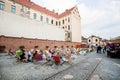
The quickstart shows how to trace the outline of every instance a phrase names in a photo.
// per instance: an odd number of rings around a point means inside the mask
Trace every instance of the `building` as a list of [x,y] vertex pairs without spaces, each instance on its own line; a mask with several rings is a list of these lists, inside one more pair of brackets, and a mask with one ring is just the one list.
[[[81,42],[81,20],[80,15],[78,9],[76,5],[73,7],[69,9],[65,10],[66,11],[60,14],[54,12],[49,10],[44,7],[38,5],[34,3],[29,0],[0,0],[0,6],[1,14],[0,14],[2,18],[1,17],[1,22],[3,17],[3,22],[0,23],[1,27],[4,30],[0,30],[0,35],[22,37],[34,38],[43,39],[53,40],[58,40],[74,42]],[[17,29],[22,31],[23,29],[23,25],[26,30],[29,28],[33,29],[33,30],[38,32],[34,34],[38,34],[40,35],[35,35],[31,33],[28,30],[29,34],[25,32],[19,33],[17,33],[17,30]],[[21,26],[21,28],[19,27],[15,30],[16,32],[13,33],[12,31],[8,31],[8,33],[6,33],[4,28],[6,27],[7,28],[12,26],[14,26],[13,28],[17,27],[15,26]],[[38,29],[42,29],[41,30],[40,33]],[[44,32],[47,30],[48,33]],[[6,22],[9,23],[9,24],[6,24]],[[41,28],[44,27],[45,27],[46,25],[46,28]],[[35,28],[35,27],[39,27],[39,28]],[[53,38],[51,39],[51,35]],[[11,18],[9,19],[6,18]],[[53,26],[54,28],[51,27]],[[4,20],[5,18],[5,22]],[[8,25],[12,25],[10,26]],[[31,36],[29,35],[31,34]],[[15,34],[16,33],[16,36]]]
[[87,37],[86,39],[83,35],[82,37],[82,44],[87,44]]
[[109,40],[109,42],[114,43],[120,43],[120,36],[113,38]]
[[89,46],[93,46],[102,45],[103,43],[102,42],[102,38],[101,38],[97,36],[93,35],[89,37],[88,36],[87,42]]

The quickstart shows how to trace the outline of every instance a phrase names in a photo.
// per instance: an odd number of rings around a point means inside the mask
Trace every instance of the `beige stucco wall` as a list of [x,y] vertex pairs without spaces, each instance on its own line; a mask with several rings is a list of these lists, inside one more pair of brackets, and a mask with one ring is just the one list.
[[[70,18],[70,15],[66,15],[68,16],[65,16],[59,19],[59,20],[61,23],[60,27],[63,28],[63,26],[65,30],[68,30],[68,25],[72,26],[71,25],[71,22],[68,22],[68,18]],[[63,25],[63,21],[64,19],[64,23]]]
[[72,41],[75,42],[81,42],[81,31],[80,20],[75,17],[74,16],[73,14],[71,18],[73,19],[71,19],[72,21]]
[[77,7],[71,12],[71,19],[72,33],[72,41],[77,42],[81,42],[81,19],[79,15]]
[[13,13],[8,13],[4,11],[1,11],[0,9],[0,35],[2,35],[14,37],[19,37],[32,38],[45,39],[52,40],[65,41],[65,33],[64,35],[65,31],[64,30],[55,26],[46,24],[44,22],[44,24],[38,21],[27,19],[29,18],[24,18],[20,16],[12,14]]
[[[100,45],[101,43],[101,42],[99,38],[97,37],[90,37],[87,39],[87,43],[90,45],[97,45],[95,44]],[[97,43],[96,41],[97,38]],[[89,41],[90,39],[90,43]]]

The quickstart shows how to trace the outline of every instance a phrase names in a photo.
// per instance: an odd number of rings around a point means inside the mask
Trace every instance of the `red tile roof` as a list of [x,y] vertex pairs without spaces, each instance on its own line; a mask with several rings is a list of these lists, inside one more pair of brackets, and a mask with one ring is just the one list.
[[64,12],[59,15],[59,18],[61,18],[71,13],[71,11],[76,7],[72,7],[74,8],[68,9]]
[[49,15],[54,17],[57,18],[61,18],[71,13],[71,12],[75,7],[72,8],[67,10],[59,15],[56,13],[45,8],[38,5],[34,3],[29,1],[30,0],[15,0],[16,2],[23,5],[34,9]]

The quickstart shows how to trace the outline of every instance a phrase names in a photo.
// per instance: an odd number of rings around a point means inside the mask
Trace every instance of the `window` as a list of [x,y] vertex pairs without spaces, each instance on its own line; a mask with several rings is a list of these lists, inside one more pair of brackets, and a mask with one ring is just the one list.
[[33,15],[34,20],[35,19],[37,18],[37,14],[35,12]]
[[98,40],[99,39],[94,40],[97,42]]
[[51,24],[53,24],[53,20],[51,20]]
[[70,30],[70,25],[68,25],[68,30]]
[[56,26],[58,24],[57,20],[56,22]]
[[47,18],[46,17],[46,22],[49,23],[49,19]]
[[91,40],[88,41],[91,42]]
[[61,25],[61,22],[59,20],[59,25]]
[[62,20],[62,21],[64,25],[64,20]]
[[4,2],[0,2],[0,10],[4,10],[4,6],[5,6]]
[[12,13],[16,13],[16,6],[12,5],[11,6],[11,11]]
[[68,38],[70,38],[70,33],[68,33]]
[[43,21],[43,16],[40,16],[40,21]]
[[70,22],[70,18],[68,16],[68,22]]

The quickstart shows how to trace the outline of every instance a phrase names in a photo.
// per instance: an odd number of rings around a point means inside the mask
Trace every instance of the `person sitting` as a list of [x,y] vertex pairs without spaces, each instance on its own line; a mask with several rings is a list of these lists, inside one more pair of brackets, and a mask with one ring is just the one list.
[[22,55],[22,52],[19,48],[16,52],[17,62],[20,62],[21,58],[20,56]]
[[58,51],[56,54],[56,55],[53,56],[54,61],[56,65],[59,65],[60,63],[60,56]]
[[71,63],[71,53],[68,49],[66,52],[66,62]]
[[30,50],[28,53],[28,62],[31,62],[32,60],[32,52]]
[[33,54],[33,59],[37,61],[39,60],[39,56],[38,51],[34,51],[36,52]]
[[11,48],[10,50],[9,48],[8,55],[13,56],[14,54],[14,53]]
[[21,49],[22,54],[20,56],[21,59],[19,59],[23,62],[27,62],[25,63],[29,62],[27,61],[28,57],[27,55],[28,55],[25,49]]

